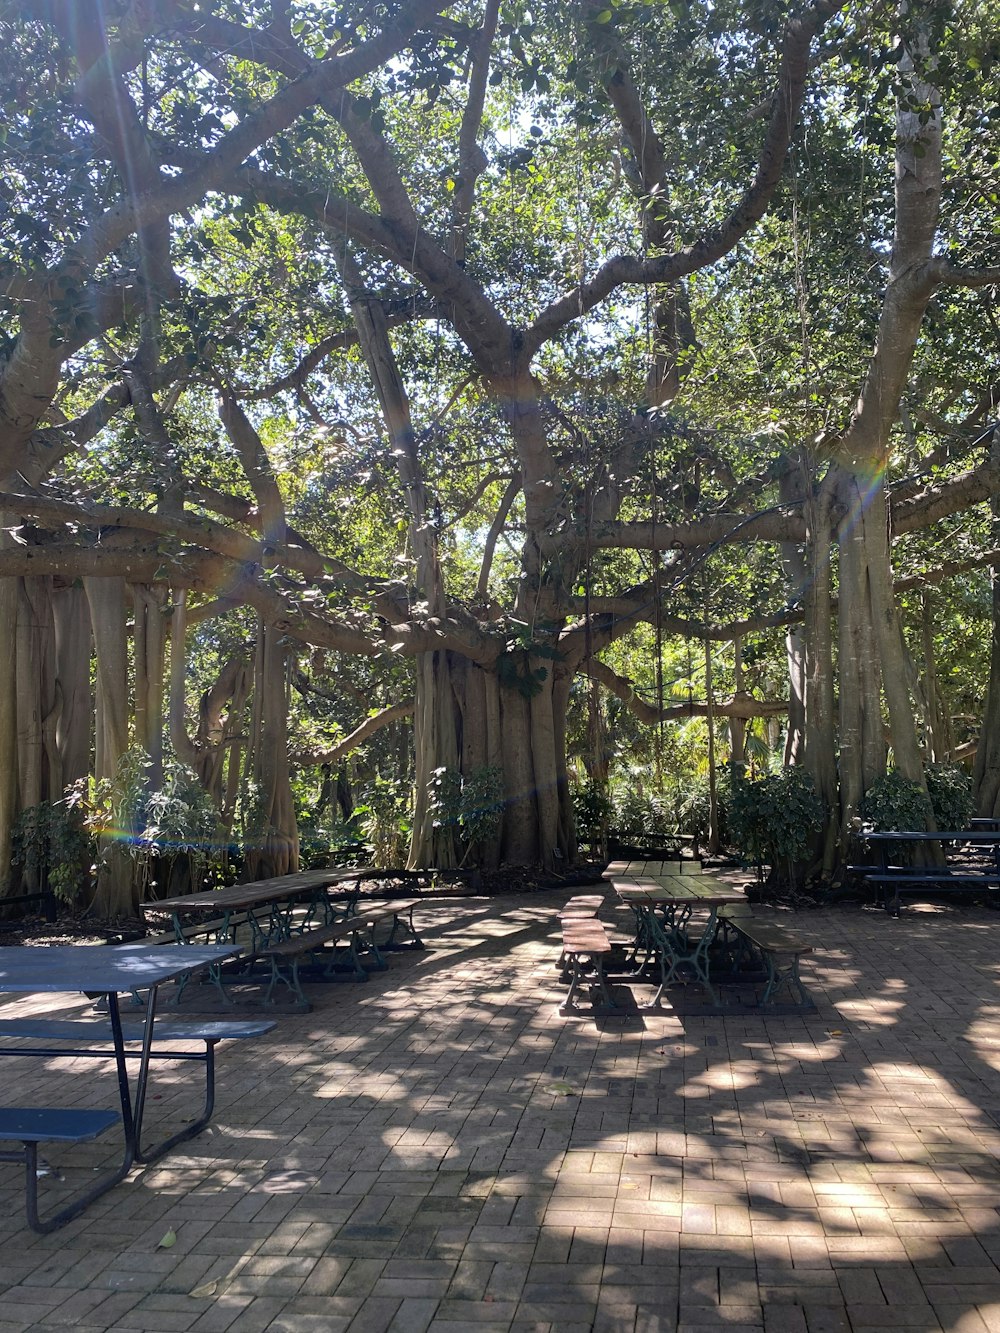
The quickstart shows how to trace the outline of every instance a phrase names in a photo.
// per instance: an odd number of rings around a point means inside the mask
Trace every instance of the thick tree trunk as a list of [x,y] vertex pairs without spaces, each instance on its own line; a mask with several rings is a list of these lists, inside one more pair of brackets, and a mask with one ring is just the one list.
[[502,743],[505,797],[505,814],[501,858],[504,863],[519,865],[536,864],[540,858],[540,839],[535,807],[532,740],[529,700],[517,689],[504,688],[501,692]]
[[[529,700],[530,747],[532,763],[541,865],[548,870],[565,868],[567,858],[560,844],[560,767],[557,757],[552,662],[545,662],[546,676],[539,689]],[[539,660],[529,657],[529,669],[536,670],[543,665]]]
[[421,654],[417,661],[414,725],[415,765],[415,797],[413,827],[407,863],[410,868],[433,867],[450,870],[458,863],[453,827],[436,817],[434,797],[436,777],[459,772],[458,745],[456,730],[456,697],[452,686],[450,656],[443,651]]
[[[746,767],[746,748],[747,718],[729,717],[728,723],[730,742],[730,770],[733,775],[742,774]],[[734,662],[734,697],[743,693],[743,654],[742,637],[738,636],[733,640]],[[804,707],[803,705],[800,727],[804,720]],[[787,736],[786,738],[786,757],[788,751]],[[793,762],[786,758],[785,763]],[[804,685],[804,673],[801,685]],[[804,671],[804,657],[802,664]]]
[[973,789],[976,813],[981,817],[1000,817],[1000,574],[995,573],[992,582],[992,623],[989,679],[978,746],[976,751],[973,775]]
[[[460,764],[462,774],[467,777],[481,770],[502,772],[503,752],[501,732],[499,686],[495,673],[488,672],[466,659],[458,658],[451,662],[452,678],[459,707],[460,733]],[[492,870],[499,864],[502,827],[501,820],[492,834],[480,840],[465,861]]]
[[933,817],[923,777],[923,762],[916,730],[913,705],[907,686],[908,677],[901,630],[892,582],[885,492],[882,477],[880,473],[876,477],[862,475],[859,496],[871,496],[871,503],[862,511],[860,523],[863,555],[871,601],[871,617],[874,625],[895,765],[904,777],[920,786],[924,792],[926,814],[931,828]]
[[[975,756],[973,775],[973,790],[976,813],[981,817],[1000,817],[1000,569],[994,568],[992,580],[992,618],[989,677],[979,741]],[[1000,540],[1000,495],[995,493],[991,498],[992,516],[991,538],[995,545]],[[991,441],[990,453],[991,461],[1000,461],[1000,430],[994,430]]]
[[[18,580],[14,578],[0,578],[0,883],[5,891],[10,891],[9,869],[11,858],[13,828],[18,814],[17,722],[16,674],[17,643],[16,628],[19,597]],[[10,542],[8,535],[0,529],[0,543]]]
[[552,705],[558,809],[557,846],[558,858],[564,867],[575,858],[577,850],[577,833],[568,772],[566,735],[568,710],[573,681],[572,673],[565,671],[556,671],[553,682]]
[[711,855],[717,853],[721,844],[719,808],[716,773],[715,720],[712,651],[711,641],[706,637],[704,644],[705,681],[706,695],[706,721],[708,737],[707,757],[708,763],[709,807],[709,824],[707,850]]
[[[807,632],[793,626],[786,631],[786,655],[789,685],[788,726],[783,761],[786,767],[802,762],[805,748],[807,651]],[[810,583],[806,552],[797,543],[783,542],[779,547],[789,603],[809,596]],[[806,470],[804,460],[796,458],[780,478],[779,493],[783,503],[805,503],[808,494]]]
[[[93,624],[96,669],[95,777],[114,781],[118,771],[119,761],[127,750],[129,741],[127,633],[125,615],[125,584],[122,578],[93,578],[83,580]],[[111,919],[134,915],[137,905],[137,895],[132,873],[133,865],[126,848],[135,830],[120,827],[100,839],[97,888],[92,908],[97,915]]]
[[932,761],[942,762],[950,758],[951,740],[947,705],[943,697],[937,673],[934,639],[934,617],[932,592],[928,589],[923,592],[921,603],[921,634],[924,664],[923,687],[928,709],[928,730],[927,743]]
[[[46,578],[26,578],[18,581],[17,647],[17,734],[19,803],[22,810],[62,795],[62,784],[55,744],[57,705],[54,677],[54,637],[50,598],[50,580]],[[26,884],[27,891],[37,890],[38,885]]]
[[161,785],[163,762],[163,699],[166,647],[166,623],[165,619],[166,589],[134,584],[132,588],[134,616],[133,652],[135,687],[135,728],[137,740],[151,759],[150,786],[155,788]]
[[257,824],[246,852],[246,878],[252,880],[294,873],[298,867],[298,835],[291,789],[287,737],[287,655],[282,630],[261,620],[258,626],[258,644],[254,688],[252,747],[248,754],[248,775],[256,786],[258,798]]
[[56,584],[52,594],[57,687],[61,705],[57,719],[55,739],[59,757],[63,789],[88,777],[90,768],[94,708],[90,676],[92,640],[89,606],[84,588],[76,585],[62,586]]
[[817,791],[827,810],[821,861],[822,872],[831,872],[836,861],[840,826],[839,815],[836,731],[834,689],[831,569],[833,489],[825,478],[816,493],[808,495],[804,508],[806,523],[805,549],[807,578],[804,590],[804,635],[806,650],[804,702],[803,764],[812,777]]

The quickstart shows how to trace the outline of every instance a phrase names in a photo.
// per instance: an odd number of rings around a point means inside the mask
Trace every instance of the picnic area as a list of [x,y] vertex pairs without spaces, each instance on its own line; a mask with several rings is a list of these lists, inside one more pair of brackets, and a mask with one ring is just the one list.
[[878,1328],[999,1333],[996,1050],[1000,1049],[1000,256],[996,6],[981,0],[867,6],[820,0],[20,0],[0,7],[0,1196],[0,1332],[419,1333],[423,1330],[852,1333]]
[[[131,1176],[50,1237],[26,1229],[20,1172],[4,1168],[2,1327],[21,1330],[396,1329],[883,1329],[993,1329],[1000,1311],[996,998],[998,916],[988,907],[916,904],[895,921],[878,908],[847,905],[795,915],[795,929],[816,947],[802,965],[815,1009],[711,1013],[688,987],[663,1011],[560,1017],[564,988],[557,971],[563,892],[442,902],[419,917],[426,950],[401,953],[364,985],[312,986],[313,1011],[285,1014],[265,1036],[220,1047],[216,1111],[209,1129]],[[3,1071],[25,1096],[42,1096],[53,1073],[76,1078],[82,1103],[102,1105],[100,1083],[80,1062],[9,1061]],[[197,1105],[200,1075],[180,1067],[158,1072],[147,1118],[172,1128]],[[67,1180],[41,1186],[65,1189],[118,1159],[116,1145],[100,1141],[51,1154]],[[43,1015],[53,1001],[36,996],[29,1012]]]

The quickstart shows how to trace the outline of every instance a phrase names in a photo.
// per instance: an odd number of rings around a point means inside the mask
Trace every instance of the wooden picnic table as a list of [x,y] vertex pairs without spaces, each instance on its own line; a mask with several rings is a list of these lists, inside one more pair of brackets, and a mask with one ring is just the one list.
[[[679,863],[625,863],[625,870],[640,873],[617,873],[617,862],[605,872],[620,899],[630,907],[636,918],[635,961],[639,972],[649,961],[657,961],[660,971],[660,985],[650,1007],[658,1006],[666,986],[688,974],[702,984],[713,1003],[719,1002],[710,978],[708,950],[716,937],[719,907],[747,902],[743,891],[721,882],[691,863],[691,868],[663,874],[649,874],[645,867],[670,865]],[[689,923],[696,909],[707,909],[707,917],[700,933],[689,929]],[[639,966],[639,955],[645,953],[645,958]]]
[[[260,964],[267,970],[268,982],[265,1004],[271,1003],[277,984],[283,981],[302,1010],[310,1008],[299,981],[299,963],[312,963],[322,949],[324,979],[346,970],[357,980],[367,980],[368,972],[359,955],[365,950],[373,967],[386,967],[382,954],[386,948],[424,947],[413,921],[413,908],[421,903],[419,897],[359,903],[361,880],[395,877],[396,873],[365,868],[328,867],[197,893],[141,903],[146,913],[170,914],[172,934],[162,938],[189,945],[197,941],[240,944],[242,950],[234,980],[245,981],[256,975]],[[211,967],[207,975],[223,1000],[229,1003],[222,967]],[[389,939],[376,942],[376,927],[389,923]],[[339,886],[346,891],[336,896],[329,891]]]
[[355,884],[374,873],[369,870],[329,868],[306,871],[169,898],[144,900],[139,907],[153,912],[188,913],[199,911],[239,911],[291,898],[297,898],[340,884]]
[[[313,925],[329,925],[339,913],[348,914],[358,895],[357,883],[366,871],[333,867],[306,871],[163,899],[142,901],[140,908],[144,915],[169,915],[172,935],[163,937],[188,946],[196,942],[233,943],[244,946],[246,964],[251,965],[258,952],[270,945],[288,939],[293,930],[304,930]],[[354,885],[354,894],[348,893],[339,904],[331,901],[326,891],[338,885]],[[221,967],[213,966],[208,975],[222,997],[226,997]]]
[[679,858],[668,860],[621,860],[610,863],[603,873],[603,878],[613,880],[625,877],[658,878],[680,874],[688,874],[697,875],[703,873],[700,860]]

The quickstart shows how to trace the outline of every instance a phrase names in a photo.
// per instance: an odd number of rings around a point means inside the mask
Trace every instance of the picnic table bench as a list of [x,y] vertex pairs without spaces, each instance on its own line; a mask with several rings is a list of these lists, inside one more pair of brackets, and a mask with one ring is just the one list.
[[569,1012],[575,1009],[574,998],[579,987],[584,984],[593,994],[599,995],[601,1004],[610,1009],[616,1008],[607,988],[603,962],[612,949],[605,925],[592,916],[565,916],[562,922],[562,952],[561,959],[564,969],[564,977],[570,984],[562,1009]]
[[[861,836],[878,855],[878,864],[851,864],[847,871],[859,875],[876,890],[876,899],[890,915],[898,917],[902,906],[902,895],[926,892],[929,885],[937,892],[971,892],[984,891],[991,896],[1000,891],[1000,832],[982,827],[961,831],[883,831],[866,833]],[[892,850],[939,845],[945,851],[958,845],[987,853],[987,858],[978,864],[950,863],[920,866],[890,861]]]
[[[783,990],[793,991],[802,1005],[813,1004],[799,975],[799,960],[814,947],[777,924],[754,918],[742,891],[715,880],[694,862],[652,863],[661,873],[648,874],[647,863],[612,864],[605,872],[622,901],[628,904],[636,916],[636,939],[633,957],[637,976],[653,961],[659,966],[660,986],[650,1008],[658,1004],[668,984],[689,979],[700,983],[713,1004],[719,1002],[712,981],[712,967],[718,968],[719,945],[730,960],[733,974],[745,959],[758,960],[768,980],[760,1003],[771,1006]],[[689,922],[698,907],[709,911],[700,933],[689,928]]]
[[[253,955],[269,964],[270,976],[264,1004],[271,1004],[277,985],[284,984],[304,1011],[312,1008],[301,986],[300,966],[307,963],[320,967],[322,975],[331,977],[347,969],[357,981],[366,981],[370,973],[362,958],[370,954],[373,960],[370,966],[380,969],[387,967],[382,950],[401,947],[395,940],[399,933],[409,936],[409,946],[420,950],[425,946],[413,923],[412,913],[421,899],[402,899],[379,902],[357,902],[349,913],[324,925],[308,925],[273,943],[265,943]],[[390,922],[389,937],[380,943],[377,937],[378,926]]]
[[754,917],[748,905],[723,906],[719,912],[720,927],[735,937],[734,967],[738,967],[747,957],[760,959],[767,974],[767,983],[761,999],[761,1005],[770,1005],[782,990],[794,991],[802,1005],[812,1005],[812,1000],[801,979],[799,971],[799,959],[812,952],[814,947],[780,924]]
[[[147,1152],[141,1146],[142,1115],[146,1098],[146,1086],[141,1087],[142,1101],[137,1100],[134,1114],[136,1122],[135,1161],[144,1165],[158,1159],[178,1143],[199,1133],[210,1122],[215,1100],[215,1048],[220,1041],[248,1039],[264,1035],[275,1027],[274,1019],[247,1020],[219,1019],[158,1019],[155,1025],[155,1042],[185,1043],[200,1042],[204,1049],[163,1051],[156,1045],[149,1058],[156,1060],[194,1062],[205,1066],[205,1099],[200,1117],[186,1123],[185,1128]],[[44,1044],[34,1046],[0,1047],[0,1056],[109,1058],[107,1047],[116,1041],[111,1019],[82,1019],[42,1015],[0,1020],[0,1040],[31,1041]],[[142,1044],[145,1034],[145,1022],[125,1019],[120,1023],[122,1040],[125,1044]],[[142,1050],[125,1050],[126,1059],[141,1059]]]
[[[190,944],[206,939],[243,945],[236,969],[213,968],[208,975],[224,1002],[231,1003],[226,987],[229,981],[249,980],[255,968],[264,967],[267,984],[265,1003],[273,1004],[278,986],[284,984],[304,1011],[310,1008],[301,986],[300,965],[316,964],[325,980],[349,972],[357,980],[366,980],[370,967],[386,967],[383,951],[408,945],[418,949],[424,946],[413,924],[413,910],[421,898],[361,900],[360,882],[384,877],[380,871],[332,867],[231,886],[217,890],[142,903],[148,915],[170,914],[171,930],[152,939]],[[388,937],[380,941],[376,930],[389,921]]]
[[[714,1005],[718,1003],[709,968],[709,951],[716,938],[719,909],[724,905],[746,901],[742,891],[720,882],[702,871],[700,864],[689,862],[654,864],[672,868],[661,874],[635,873],[618,876],[615,864],[605,871],[620,899],[630,907],[636,918],[636,934],[633,958],[637,977],[653,962],[659,967],[660,985],[648,1008],[658,1007],[668,985],[683,981],[699,982]],[[689,929],[694,913],[702,909],[708,913],[699,931]]]

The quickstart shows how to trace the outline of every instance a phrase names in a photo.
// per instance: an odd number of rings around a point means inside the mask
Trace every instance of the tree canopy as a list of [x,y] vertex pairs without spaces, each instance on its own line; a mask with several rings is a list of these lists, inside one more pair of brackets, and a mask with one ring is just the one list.
[[[0,11],[4,159],[0,176],[0,509],[0,861],[19,816],[88,776],[113,784],[131,745],[147,755],[150,790],[176,759],[195,772],[225,831],[242,818],[250,873],[293,868],[300,850],[293,773],[333,765],[360,743],[406,751],[396,771],[414,790],[410,863],[571,863],[576,851],[570,781],[575,758],[601,776],[601,714],[613,709],[622,737],[654,724],[661,767],[664,720],[704,716],[739,761],[754,722],[811,776],[828,816],[818,862],[830,872],[846,851],[862,797],[889,761],[926,794],[924,767],[991,733],[1000,703],[1000,646],[988,664],[997,472],[998,42],[988,6],[739,0],[594,4],[169,0],[15,0]],[[105,839],[100,903],[124,911],[136,887],[113,839]],[[984,809],[1000,794],[1000,754],[980,743],[976,774]],[[993,669],[985,715],[974,681]]]

